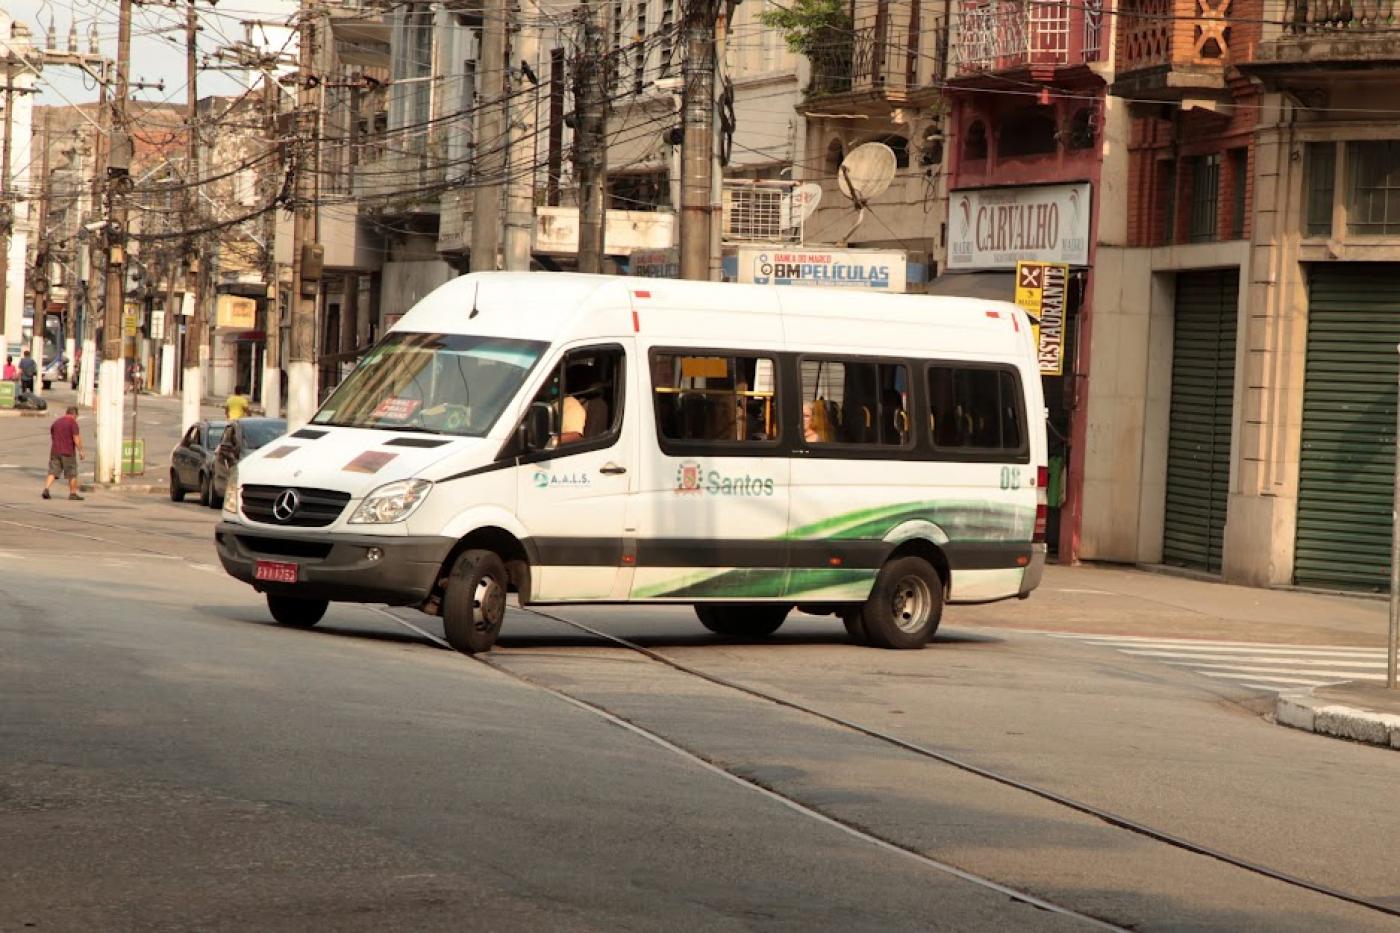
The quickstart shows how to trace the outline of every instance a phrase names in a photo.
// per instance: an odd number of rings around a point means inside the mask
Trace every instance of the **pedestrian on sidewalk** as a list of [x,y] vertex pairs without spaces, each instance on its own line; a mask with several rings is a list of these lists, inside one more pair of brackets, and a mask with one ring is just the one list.
[[64,415],[55,420],[51,426],[51,446],[48,471],[41,498],[51,499],[50,488],[61,473],[68,480],[70,500],[84,500],[78,491],[77,461],[83,457],[81,440],[77,418],[79,410],[77,406],[69,405]]
[[22,358],[19,364],[20,384],[20,392],[33,392],[38,369],[37,362],[32,358],[30,350],[25,349],[22,354]]
[[16,381],[18,378],[18,371],[14,365],[12,355],[7,355],[4,366],[2,375],[0,375],[0,380],[7,381]]

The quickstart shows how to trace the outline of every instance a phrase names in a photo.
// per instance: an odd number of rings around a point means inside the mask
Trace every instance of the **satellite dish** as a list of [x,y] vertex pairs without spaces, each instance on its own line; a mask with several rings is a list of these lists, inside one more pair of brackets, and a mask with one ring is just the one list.
[[820,202],[822,195],[822,187],[816,183],[808,182],[796,187],[791,194],[793,205],[801,221],[805,222],[814,214]]
[[843,194],[858,206],[884,192],[892,182],[897,168],[896,158],[892,148],[882,143],[872,142],[858,146],[845,157],[838,171],[838,184]]

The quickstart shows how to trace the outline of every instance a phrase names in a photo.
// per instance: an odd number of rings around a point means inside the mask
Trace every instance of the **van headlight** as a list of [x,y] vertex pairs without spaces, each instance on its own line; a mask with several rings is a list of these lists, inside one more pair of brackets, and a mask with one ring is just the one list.
[[238,518],[240,508],[237,466],[235,465],[229,472],[226,482],[226,488],[222,508],[222,515],[227,518]]
[[377,488],[364,499],[351,516],[349,523],[392,523],[404,520],[419,506],[433,486],[432,482],[421,479],[410,479],[393,482]]

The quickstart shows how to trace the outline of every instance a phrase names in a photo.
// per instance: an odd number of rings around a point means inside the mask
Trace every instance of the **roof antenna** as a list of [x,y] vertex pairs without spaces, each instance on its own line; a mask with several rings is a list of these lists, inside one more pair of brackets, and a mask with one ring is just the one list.
[[477,304],[477,300],[479,293],[479,281],[475,283],[473,295],[473,302],[471,310],[469,314],[469,319],[473,319],[478,315],[479,311]]

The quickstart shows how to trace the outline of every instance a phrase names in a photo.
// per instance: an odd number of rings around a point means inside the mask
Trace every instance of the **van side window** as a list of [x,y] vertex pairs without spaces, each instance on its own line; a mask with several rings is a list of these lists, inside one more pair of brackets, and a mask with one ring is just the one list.
[[619,346],[582,348],[568,351],[543,385],[533,401],[549,405],[552,415],[552,435],[548,448],[561,448],[603,437],[620,427],[623,411],[624,352]]
[[751,355],[683,354],[657,352],[652,355],[652,380],[658,431],[662,439],[682,441],[770,442],[776,440],[779,431],[776,392],[776,364],[772,358]]
[[824,443],[903,446],[910,441],[910,421],[908,413],[908,374],[905,365],[890,363],[817,359],[803,359],[800,365],[804,440],[810,443]]
[[1009,369],[962,367],[935,365],[927,370],[930,405],[929,419],[934,446],[944,449],[967,449],[981,451],[1004,450],[1021,450],[1025,441],[1023,403],[1016,374]]

